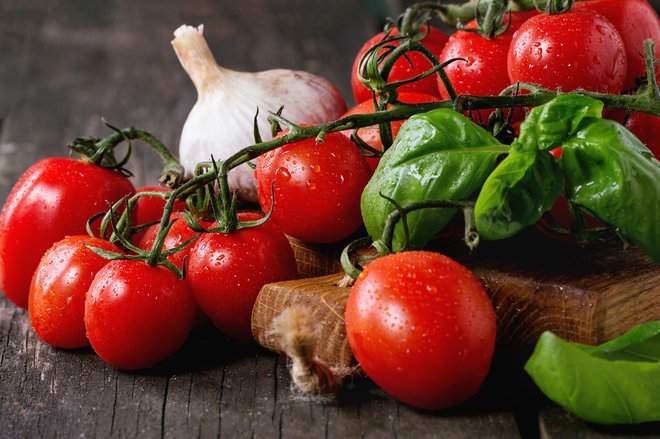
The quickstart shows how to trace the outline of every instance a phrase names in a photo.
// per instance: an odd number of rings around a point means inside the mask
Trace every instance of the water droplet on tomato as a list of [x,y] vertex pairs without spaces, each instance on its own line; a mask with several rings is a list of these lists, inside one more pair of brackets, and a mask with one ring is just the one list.
[[312,191],[316,189],[317,187],[316,183],[315,182],[310,180],[310,181],[307,182],[307,186],[308,190]]
[[275,176],[284,181],[288,180],[292,177],[291,176],[289,172],[288,169],[287,169],[283,167],[278,167],[275,172]]
[[321,170],[321,169],[320,165],[316,164],[313,166],[313,170],[315,173],[319,173]]

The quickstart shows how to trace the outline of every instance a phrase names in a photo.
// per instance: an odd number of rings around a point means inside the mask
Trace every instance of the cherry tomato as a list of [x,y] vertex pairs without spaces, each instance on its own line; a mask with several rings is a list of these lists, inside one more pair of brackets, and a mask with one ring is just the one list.
[[602,15],[587,9],[576,9],[565,13],[549,15],[540,13],[523,23],[514,35],[508,53],[508,73],[512,83],[519,81],[534,83],[553,90],[558,89],[568,92],[579,88],[606,93],[618,93],[622,91],[627,70],[626,51],[621,37],[613,25]]
[[[507,55],[514,32],[528,19],[538,14],[536,10],[512,13],[510,25],[506,31],[498,36],[488,39],[474,32],[458,31],[451,35],[440,56],[440,62],[445,62],[455,58],[462,58],[467,61],[458,60],[448,65],[445,71],[457,94],[462,95],[489,96],[499,95],[510,83],[507,67]],[[479,122],[485,124],[493,110],[480,110],[478,114]],[[438,77],[438,86],[443,99],[450,99],[449,95],[441,80]],[[476,29],[478,24],[473,20],[466,25],[467,28]]]
[[[137,200],[133,213],[134,215],[132,226],[137,226],[152,223],[156,221],[160,221],[163,215],[163,210],[167,200],[157,197],[142,197]],[[135,193],[148,192],[172,192],[169,188],[157,186],[142,187],[137,189]],[[186,202],[178,200],[174,202],[173,210],[174,212],[186,210]],[[140,242],[145,233],[145,229],[137,232],[131,237],[131,241],[136,244]]]
[[[660,46],[660,20],[653,7],[645,0],[598,0],[590,1],[575,2],[574,8],[583,8],[593,10],[605,16],[617,30],[622,38],[627,56],[627,71],[624,88],[629,89],[635,88],[635,78],[645,77],[644,40],[653,39],[657,51]],[[660,72],[656,75],[660,77]]]
[[28,307],[28,293],[32,276],[43,254],[56,242],[68,235],[81,235],[86,233],[86,221],[95,214],[107,210],[108,202],[113,203],[134,192],[134,188],[129,180],[117,172],[69,158],[47,158],[36,163],[21,176],[9,195],[0,215],[0,288],[11,301],[23,308]]
[[626,127],[642,141],[652,152],[656,159],[660,160],[660,118],[647,113],[635,112],[631,114],[626,123]]
[[[383,151],[383,146],[380,137],[380,132],[378,126],[371,126],[358,129],[358,136],[368,145],[378,150]],[[420,93],[403,92],[398,95],[399,102],[411,104],[440,101],[440,99],[436,96]],[[375,109],[372,98],[370,98],[347,111],[341,118],[355,114],[366,114],[373,113]],[[401,126],[405,120],[391,122],[391,127],[393,139],[395,138]],[[378,157],[365,157],[372,171],[376,169],[379,161]],[[350,138],[352,134],[352,130],[341,131],[346,136]]]
[[[407,52],[408,60],[404,57],[399,58],[395,63],[388,77],[388,82],[394,82],[412,78],[432,68],[432,64],[425,56],[418,52]],[[372,92],[363,85],[358,78],[357,72],[360,61],[368,50],[381,42],[385,34],[381,32],[370,39],[365,43],[356,56],[353,66],[351,83],[355,101],[359,103],[372,98]],[[427,34],[420,42],[438,58],[448,38],[443,32],[431,25]],[[414,92],[440,96],[435,77],[432,75],[421,80],[399,87],[398,92]],[[396,29],[389,35],[394,36],[399,35]],[[399,42],[393,42],[392,45],[399,46]]]
[[460,403],[476,393],[488,372],[495,346],[496,322],[493,307],[481,284],[466,268],[441,254],[421,251],[413,251],[389,255],[376,260],[366,267],[352,287],[346,307],[345,320],[348,339],[352,350],[361,367],[372,380],[396,399],[416,407],[428,409],[446,408]]
[[[179,246],[197,234],[197,232],[193,231],[179,213],[173,213],[170,219],[176,219],[177,220],[172,226],[165,239],[163,246],[165,250],[169,250]],[[147,228],[138,245],[139,248],[147,250],[151,249],[157,236],[159,228],[159,224]],[[188,256],[192,244],[179,251],[169,256],[168,260],[181,269],[183,265],[184,257]],[[207,221],[203,221],[199,223],[205,228],[211,227],[214,223]]]
[[131,370],[151,367],[175,353],[185,341],[192,327],[195,310],[195,303],[188,283],[180,279],[170,270],[162,266],[150,266],[143,261],[129,260],[116,260],[110,262],[97,273],[86,295],[84,320],[88,338],[95,352],[105,361],[116,368]]
[[274,180],[275,205],[271,218],[286,234],[306,242],[326,243],[338,241],[345,238],[358,229],[362,222],[360,207],[360,196],[372,173],[371,169],[355,144],[340,133],[328,133],[323,143],[318,143],[313,138],[289,144],[271,151],[259,157],[255,172],[258,188],[260,205],[264,212],[270,211],[272,198],[271,184]]
[[[256,227],[237,230],[231,234],[217,233],[205,233],[194,243],[190,251],[187,280],[199,305],[204,312],[221,331],[239,341],[246,342],[252,340],[251,323],[252,308],[259,292],[264,284],[298,278],[295,256],[286,237],[271,220]],[[241,213],[238,218],[242,221],[251,221],[261,218],[257,213]]]
[[35,272],[30,286],[28,306],[31,324],[38,336],[47,343],[62,348],[77,348],[89,345],[86,335],[84,323],[84,309],[85,295],[97,272],[109,262],[84,246],[92,246],[104,250],[119,253],[120,251],[115,245],[107,241],[85,235],[68,236],[53,245],[43,256]]

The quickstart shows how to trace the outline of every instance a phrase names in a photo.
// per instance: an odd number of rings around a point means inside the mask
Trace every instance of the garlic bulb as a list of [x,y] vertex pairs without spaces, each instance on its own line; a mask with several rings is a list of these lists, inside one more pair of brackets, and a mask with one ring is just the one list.
[[[270,125],[267,121],[267,113],[276,111],[284,105],[283,116],[295,123],[317,124],[334,120],[346,111],[346,105],[339,91],[325,79],[307,72],[278,69],[254,73],[232,71],[217,64],[203,35],[203,25],[196,27],[184,25],[175,30],[172,44],[180,62],[194,84],[198,94],[198,98],[187,119],[182,131],[179,149],[180,161],[190,176],[199,162],[210,161],[212,155],[217,160],[224,160],[239,150],[254,143],[253,128],[255,112],[260,109],[258,124],[263,140],[271,139]],[[240,198],[250,201],[258,201],[254,172],[246,163],[229,172],[230,191],[237,191]]]

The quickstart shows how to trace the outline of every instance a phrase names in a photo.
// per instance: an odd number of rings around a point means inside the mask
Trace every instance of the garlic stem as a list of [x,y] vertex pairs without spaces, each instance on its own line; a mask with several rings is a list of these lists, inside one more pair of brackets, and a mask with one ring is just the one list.
[[199,95],[202,96],[207,89],[214,87],[219,83],[224,71],[218,64],[203,35],[204,26],[203,24],[196,27],[187,25],[183,25],[176,29],[174,33],[175,37],[171,42],[177,56],[182,66],[191,79]]

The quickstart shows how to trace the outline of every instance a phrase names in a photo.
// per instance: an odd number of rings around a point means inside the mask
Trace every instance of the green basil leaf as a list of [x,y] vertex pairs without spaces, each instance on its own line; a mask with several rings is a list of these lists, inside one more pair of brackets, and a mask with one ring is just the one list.
[[660,421],[660,320],[642,325],[630,331],[621,337],[597,347],[567,342],[550,332],[542,334],[532,355],[525,365],[525,369],[546,396],[585,420],[602,424],[631,424]]
[[593,117],[600,118],[603,108],[603,102],[586,96],[571,94],[566,94],[556,98],[543,105],[534,108],[521,125],[519,143],[525,145],[531,145],[541,150],[548,150],[561,146],[565,140],[576,131],[581,121],[587,117]]
[[476,228],[482,238],[491,240],[504,239],[514,235],[525,227],[537,222],[546,211],[550,209],[563,187],[563,180],[561,170],[557,160],[547,152],[515,142],[510,153],[499,165],[487,179],[477,199],[475,210],[475,222]]
[[623,126],[613,121],[586,117],[575,134],[564,142],[562,159],[566,182],[566,194],[570,201],[589,210],[604,222],[619,229],[621,233],[641,248],[655,261],[660,261],[660,162],[654,159],[652,153],[631,133]]
[[[463,115],[448,109],[439,109],[427,113],[413,116],[403,124],[394,143],[383,156],[376,171],[363,193],[361,201],[362,214],[367,231],[374,240],[381,238],[386,218],[396,208],[380,195],[382,194],[400,203],[427,200],[467,200],[478,190],[494,167],[498,156],[507,152],[508,148],[500,143],[485,130],[472,122]],[[422,247],[449,222],[457,209],[423,209],[407,215],[411,247]],[[392,245],[394,251],[401,250],[404,244],[401,224],[397,224]]]

